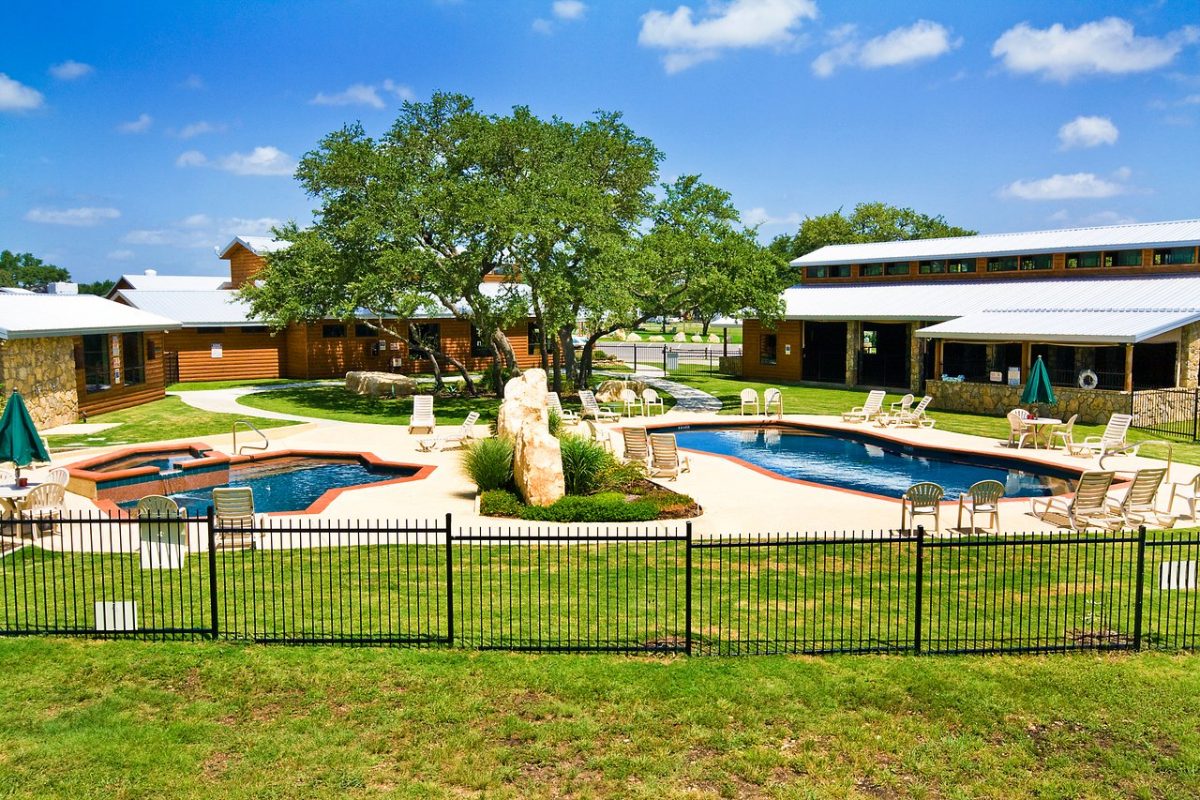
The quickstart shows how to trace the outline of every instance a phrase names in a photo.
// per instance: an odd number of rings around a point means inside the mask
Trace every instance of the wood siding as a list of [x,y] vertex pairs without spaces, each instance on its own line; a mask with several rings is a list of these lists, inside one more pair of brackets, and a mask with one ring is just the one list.
[[[285,373],[285,338],[283,334],[273,336],[266,331],[248,332],[240,327],[227,327],[222,330],[189,328],[166,334],[166,348],[177,355],[179,370],[178,378],[182,382],[266,378],[282,377]],[[221,358],[213,358],[213,344],[221,344]]]
[[[163,363],[164,359],[164,334],[159,331],[143,334],[143,346],[148,351],[145,360],[145,381],[132,387],[124,383],[116,384],[106,390],[89,393],[86,386],[85,373],[81,363],[77,361],[75,373],[80,413],[84,415],[94,415],[126,408],[159,399],[165,396],[165,389]],[[83,342],[82,337],[74,337],[74,346],[77,352],[82,352]],[[125,352],[118,354],[122,365],[126,362]],[[110,376],[116,365],[110,364]],[[109,347],[114,336],[109,336]],[[152,349],[154,358],[148,357]],[[119,343],[122,335],[116,334]]]
[[[780,321],[774,330],[763,327],[758,319],[746,319],[743,324],[742,366],[743,376],[767,380],[774,380],[795,382],[801,380],[802,345],[803,339],[803,321],[789,320]],[[776,334],[776,361],[774,365],[761,363],[761,343],[763,334]],[[791,346],[791,353],[787,354],[787,346]]]
[[265,265],[265,259],[239,244],[235,244],[228,252],[227,258],[230,262],[230,275],[233,288],[239,288],[251,280]]

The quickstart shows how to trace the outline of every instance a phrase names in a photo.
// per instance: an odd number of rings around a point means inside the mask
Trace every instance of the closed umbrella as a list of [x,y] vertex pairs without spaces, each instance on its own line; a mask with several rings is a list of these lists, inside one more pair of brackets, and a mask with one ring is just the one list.
[[1057,402],[1052,388],[1048,371],[1040,355],[1032,367],[1020,401],[1025,404],[1045,404],[1052,405]]
[[35,462],[50,462],[50,457],[19,392],[14,391],[6,404],[3,414],[0,418],[0,463],[11,461],[16,465],[18,477],[21,468]]

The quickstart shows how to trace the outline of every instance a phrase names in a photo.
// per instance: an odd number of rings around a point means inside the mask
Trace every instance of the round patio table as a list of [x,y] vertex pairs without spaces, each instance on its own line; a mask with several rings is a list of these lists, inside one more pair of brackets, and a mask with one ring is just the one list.
[[[1041,429],[1045,426],[1054,426],[1063,424],[1063,420],[1055,418],[1040,417],[1036,418],[1027,418],[1022,422],[1026,426],[1032,427],[1034,449],[1038,448],[1038,439]],[[1047,450],[1049,447],[1049,431],[1047,430],[1046,440],[1045,444]]]

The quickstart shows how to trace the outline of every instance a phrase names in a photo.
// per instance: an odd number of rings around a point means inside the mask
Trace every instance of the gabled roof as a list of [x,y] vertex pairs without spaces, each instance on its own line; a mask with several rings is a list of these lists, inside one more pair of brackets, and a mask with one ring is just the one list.
[[974,236],[838,245],[828,245],[792,261],[792,266],[826,265],[945,259],[1062,252],[1098,251],[1108,249],[1133,249],[1200,245],[1200,219],[1185,220],[1014,233],[983,234]]
[[219,258],[226,258],[233,247],[239,245],[260,256],[285,249],[290,246],[290,242],[276,240],[267,236],[250,236],[240,235],[235,237],[220,251]]
[[117,333],[176,329],[181,326],[176,320],[91,295],[4,294],[0,294],[0,339],[15,339],[71,336],[101,333]]
[[191,327],[238,325],[259,325],[251,318],[249,304],[238,298],[236,291],[223,289],[189,290],[146,290],[126,289],[115,292],[114,299],[119,299],[138,309],[179,320],[184,326]]
[[151,270],[144,273],[122,274],[113,289],[118,290],[126,289],[159,291],[170,290],[181,290],[185,291],[221,289],[229,286],[228,276],[219,275],[212,276],[160,275]]

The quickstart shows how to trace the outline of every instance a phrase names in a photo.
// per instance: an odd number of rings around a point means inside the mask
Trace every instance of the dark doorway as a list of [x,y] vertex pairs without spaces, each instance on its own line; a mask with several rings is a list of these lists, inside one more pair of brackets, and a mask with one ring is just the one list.
[[847,326],[845,322],[806,322],[804,324],[804,342],[802,360],[802,380],[807,381],[844,384],[846,372],[846,346]]
[[909,387],[909,327],[906,323],[892,324],[863,322],[862,339],[860,347],[858,382],[866,386],[904,388]]
[[1152,344],[1134,344],[1133,363],[1133,389],[1143,389],[1172,387],[1176,385],[1176,373],[1177,347],[1175,343]]

